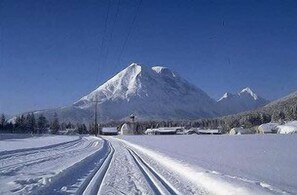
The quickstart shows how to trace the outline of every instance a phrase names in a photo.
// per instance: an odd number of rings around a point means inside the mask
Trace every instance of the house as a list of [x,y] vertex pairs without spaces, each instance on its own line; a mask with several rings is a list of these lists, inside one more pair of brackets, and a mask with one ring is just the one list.
[[258,133],[262,134],[273,133],[277,133],[277,126],[280,124],[276,123],[267,123],[260,125],[258,128]]
[[134,123],[129,122],[125,123],[121,126],[120,133],[122,135],[132,135],[136,134],[137,130],[137,124],[135,123]]
[[176,134],[180,132],[183,132],[183,128],[181,127],[161,127],[163,128],[147,129],[145,132],[145,134],[150,135],[172,135]]
[[102,135],[117,135],[118,134],[118,130],[117,127],[103,127],[101,131]]
[[242,127],[234,127],[236,128],[232,128],[229,133],[231,135],[236,135],[249,134],[253,134],[253,131],[250,129],[246,129]]
[[120,134],[123,135],[133,135],[137,134],[137,123],[135,121],[135,115],[131,114],[130,117],[130,122],[127,122],[122,125],[120,130]]
[[221,134],[221,131],[218,129],[197,129],[197,133],[200,134],[205,134],[209,135],[214,134]]

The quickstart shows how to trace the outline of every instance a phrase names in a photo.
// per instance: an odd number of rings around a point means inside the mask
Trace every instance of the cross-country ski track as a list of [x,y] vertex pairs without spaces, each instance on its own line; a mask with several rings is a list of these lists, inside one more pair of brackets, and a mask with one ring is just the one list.
[[209,171],[204,171],[188,165],[184,163],[163,155],[157,152],[129,142],[119,138],[110,137],[74,136],[73,140],[37,147],[0,151],[0,178],[1,194],[83,194],[87,195],[104,194],[240,194],[265,193],[272,194],[277,193],[263,188],[257,189],[256,190],[243,182],[230,182],[216,176]]

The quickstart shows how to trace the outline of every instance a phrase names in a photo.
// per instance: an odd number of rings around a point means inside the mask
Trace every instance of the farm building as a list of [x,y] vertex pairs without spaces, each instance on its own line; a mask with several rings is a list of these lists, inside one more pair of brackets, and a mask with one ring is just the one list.
[[242,127],[238,127],[240,128],[232,128],[229,133],[231,135],[236,135],[249,134],[253,134],[252,130],[250,129],[246,129]]
[[135,115],[131,114],[130,117],[130,122],[127,122],[122,125],[120,130],[120,134],[123,135],[132,135],[137,134],[137,123],[135,121]]
[[132,135],[136,134],[137,126],[137,124],[136,123],[126,122],[128,123],[124,123],[121,127],[120,134],[123,135]]
[[179,132],[183,132],[183,128],[181,127],[161,127],[163,128],[147,129],[145,132],[145,134],[152,135],[170,135],[177,134]]
[[204,134],[208,135],[215,134],[221,134],[220,130],[218,129],[197,129],[197,133],[200,134]]
[[101,131],[102,133],[102,135],[117,135],[118,134],[118,130],[117,127],[103,127]]
[[258,133],[262,134],[273,133],[277,133],[277,126],[280,124],[276,123],[267,123],[260,125],[258,128]]

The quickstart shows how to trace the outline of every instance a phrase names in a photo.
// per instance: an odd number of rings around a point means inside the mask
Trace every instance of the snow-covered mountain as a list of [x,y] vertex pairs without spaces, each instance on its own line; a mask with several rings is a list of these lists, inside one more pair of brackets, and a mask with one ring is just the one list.
[[191,84],[166,67],[156,66],[149,68],[143,65],[133,63],[100,86],[89,94],[81,98],[79,101],[75,102],[73,106],[79,109],[93,111],[94,107],[94,101],[98,99],[99,120],[109,121],[107,120],[120,120],[125,118],[132,113],[141,119],[185,119],[217,116],[218,114],[215,107],[215,101],[210,98],[205,92]]
[[248,87],[239,92],[238,94],[226,93],[220,98],[217,102],[218,107],[221,108],[222,114],[233,114],[241,112],[255,109],[264,106],[269,103],[269,101],[259,96],[255,93]]

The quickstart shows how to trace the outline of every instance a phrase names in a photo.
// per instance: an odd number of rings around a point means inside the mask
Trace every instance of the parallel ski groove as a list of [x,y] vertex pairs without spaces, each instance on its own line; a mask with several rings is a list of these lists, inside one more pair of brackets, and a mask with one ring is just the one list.
[[114,154],[114,149],[110,142],[108,142],[110,150],[109,152],[104,159],[96,169],[83,183],[80,187],[80,189],[75,193],[78,195],[84,194],[85,195],[94,195],[99,193],[101,187],[105,176],[109,167]]
[[36,153],[44,152],[51,150],[57,150],[60,148],[65,148],[72,147],[77,144],[79,143],[79,142],[82,138],[80,137],[77,139],[66,142],[59,143],[47,146],[40,147],[34,148],[19,149],[10,151],[6,151],[0,152],[0,160],[3,160],[8,158],[15,157],[24,156]]
[[[149,184],[151,187],[153,191],[155,191],[156,194],[169,194],[176,195],[181,194],[167,181],[158,173],[151,167],[134,151],[130,148],[127,148],[127,149],[133,158],[135,162],[147,179]],[[152,174],[163,186],[160,190],[160,188],[157,184],[155,180],[155,179],[150,176]],[[168,192],[165,192],[161,189],[163,188]]]

